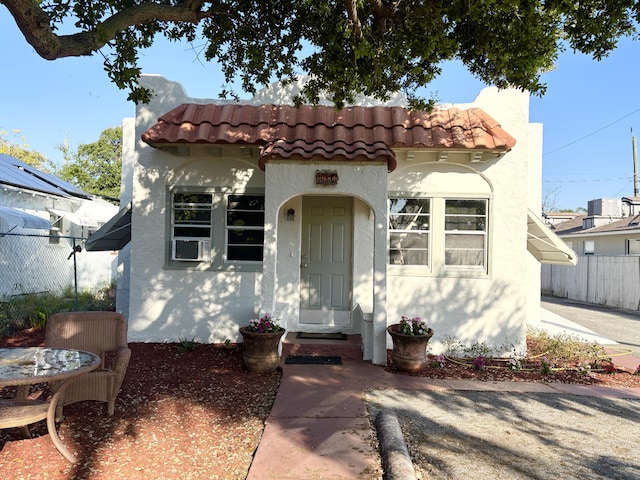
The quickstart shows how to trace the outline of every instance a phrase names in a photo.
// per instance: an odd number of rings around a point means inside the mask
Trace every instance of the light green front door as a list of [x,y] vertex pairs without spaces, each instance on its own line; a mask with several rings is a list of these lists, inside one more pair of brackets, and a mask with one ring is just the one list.
[[300,323],[331,326],[345,326],[350,324],[352,255],[352,227],[353,203],[350,197],[319,196],[321,197],[303,197],[301,269]]

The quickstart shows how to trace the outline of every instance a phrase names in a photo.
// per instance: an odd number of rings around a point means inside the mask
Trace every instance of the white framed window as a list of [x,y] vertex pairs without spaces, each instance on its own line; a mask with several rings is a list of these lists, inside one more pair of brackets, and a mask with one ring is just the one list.
[[595,252],[595,242],[592,240],[588,240],[584,241],[584,254],[587,255],[593,255]]
[[50,215],[50,222],[52,227],[49,233],[49,245],[60,245],[60,238],[62,234],[63,221],[63,217],[52,213]]
[[264,195],[244,194],[228,194],[226,204],[225,226],[226,232],[226,262],[262,262],[263,258],[264,230]]
[[264,231],[264,194],[251,192],[243,193],[228,193],[223,189],[214,189],[204,192],[197,192],[185,190],[172,191],[169,196],[170,202],[171,218],[169,228],[170,239],[167,254],[168,267],[172,266],[177,268],[188,267],[190,263],[206,262],[205,268],[216,269],[229,268],[252,271],[260,267],[263,257]]
[[429,266],[431,203],[429,198],[416,198],[396,197],[389,199],[389,263],[395,265],[416,265]]
[[627,239],[627,243],[626,254],[629,255],[640,255],[640,239]]
[[171,223],[172,247],[171,257],[174,261],[197,262],[209,260],[211,239],[213,228],[212,221],[213,195],[209,193],[174,193],[172,199],[172,219]]
[[445,244],[444,248],[445,256],[445,268],[460,268],[485,269],[487,258],[487,199],[445,199]]

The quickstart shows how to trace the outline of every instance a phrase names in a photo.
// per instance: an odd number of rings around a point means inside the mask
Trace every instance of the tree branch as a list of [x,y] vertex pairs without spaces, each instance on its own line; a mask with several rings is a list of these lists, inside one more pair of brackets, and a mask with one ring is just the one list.
[[51,25],[51,21],[46,12],[40,8],[38,0],[1,0],[10,12],[26,40],[43,59],[54,60],[59,58],[77,56],[87,56],[98,50],[115,37],[119,33],[130,27],[154,20],[165,22],[185,22],[197,24],[202,20],[213,15],[213,10],[201,11],[204,0],[187,0],[178,5],[162,4],[147,2],[129,8],[113,15],[97,25],[94,29],[70,35],[56,35]]
[[362,26],[358,17],[356,4],[354,0],[344,0],[345,6],[349,19],[353,26],[352,39],[358,39],[362,37]]
[[386,19],[393,17],[397,5],[398,4],[394,5],[394,10],[389,9],[383,4],[382,0],[368,0],[368,2],[374,10],[376,19],[376,24],[380,32],[385,32],[387,28],[386,25]]

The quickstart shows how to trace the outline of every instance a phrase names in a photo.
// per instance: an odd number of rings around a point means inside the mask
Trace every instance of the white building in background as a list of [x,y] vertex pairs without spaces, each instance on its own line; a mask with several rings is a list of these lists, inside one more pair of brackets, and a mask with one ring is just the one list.
[[578,215],[574,218],[558,224],[553,227],[554,231],[566,244],[580,255],[603,255],[612,256],[629,255],[636,256],[640,255],[640,197],[623,197],[619,198],[601,198],[588,201],[587,213]]
[[78,290],[90,290],[111,282],[117,255],[113,252],[96,252],[76,251],[75,273],[72,253],[75,247],[83,248],[85,239],[102,225],[118,211],[117,206],[95,197],[52,175],[40,171],[11,156],[0,154],[0,261],[1,265],[0,284],[0,298],[10,298],[17,295],[48,292],[60,293],[67,287],[73,288],[77,277]]

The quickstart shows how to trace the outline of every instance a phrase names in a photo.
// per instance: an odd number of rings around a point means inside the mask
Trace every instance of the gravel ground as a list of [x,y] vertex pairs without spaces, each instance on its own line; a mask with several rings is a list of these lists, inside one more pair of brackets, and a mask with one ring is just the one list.
[[534,393],[458,392],[440,392],[393,390],[376,390],[367,393],[367,403],[373,419],[381,408],[393,411],[397,416],[418,478],[426,480],[453,479],[475,480],[498,479],[636,479],[640,478],[640,457],[637,453],[640,437],[640,400]]

